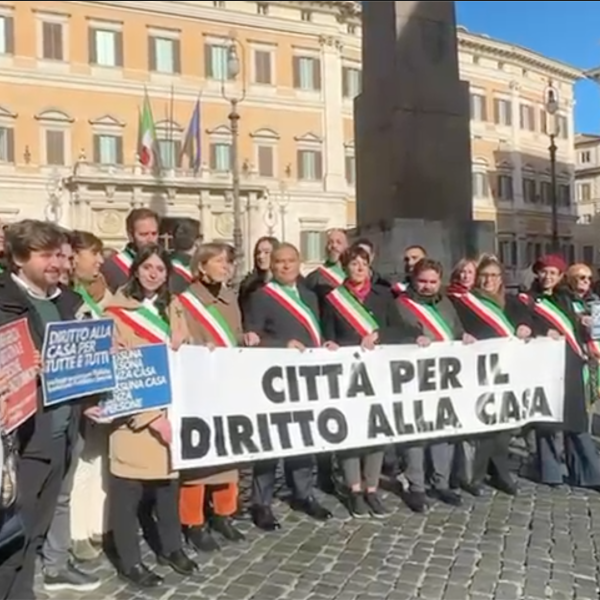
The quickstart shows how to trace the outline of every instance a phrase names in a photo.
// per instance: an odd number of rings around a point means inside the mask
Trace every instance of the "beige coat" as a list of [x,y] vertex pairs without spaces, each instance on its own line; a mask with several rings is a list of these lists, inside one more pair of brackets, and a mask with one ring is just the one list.
[[[214,297],[201,282],[196,282],[187,290],[192,293],[206,306],[212,306],[216,307],[233,332],[240,345],[243,337],[242,322],[236,294],[231,289],[223,288],[218,298]],[[237,482],[239,478],[239,473],[237,469],[225,469],[218,468],[195,469],[191,471],[182,473],[182,484],[202,484],[217,485]],[[218,345],[218,341],[212,336],[210,331],[182,305],[190,343],[197,345],[204,345],[213,344]],[[199,402],[210,401],[210,398],[202,398],[202,385],[200,380],[199,385]]]
[[[152,422],[166,414],[164,410],[152,410],[123,419],[119,419],[112,424],[109,443],[109,470],[115,476],[127,479],[150,480],[175,479],[179,474],[171,470],[170,448],[158,438],[149,427]],[[148,343],[115,315],[108,311],[107,315],[115,320],[116,341],[118,345],[129,348],[139,347]],[[173,339],[184,340],[187,334],[182,309],[176,298],[168,309]],[[118,290],[109,306],[130,310],[139,308],[140,302],[126,297]]]

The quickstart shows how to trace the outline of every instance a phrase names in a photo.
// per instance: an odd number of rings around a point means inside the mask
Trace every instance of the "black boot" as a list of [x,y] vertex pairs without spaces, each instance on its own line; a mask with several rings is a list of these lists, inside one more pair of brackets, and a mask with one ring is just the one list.
[[192,576],[198,569],[198,565],[191,559],[187,555],[182,549],[179,550],[168,555],[160,556],[158,558],[159,564],[170,567],[177,573],[184,576]]
[[235,543],[237,543],[245,541],[245,536],[235,527],[233,519],[228,516],[220,516],[216,515],[211,518],[210,525],[213,531],[217,532],[228,541]]
[[202,525],[204,526],[190,527],[186,532],[186,540],[193,548],[199,552],[208,553],[218,552],[221,548],[212,535],[208,525]]
[[126,571],[123,570],[119,572],[119,577],[128,583],[140,589],[148,589],[157,587],[163,584],[163,578],[158,575],[146,567],[144,564],[141,563]]

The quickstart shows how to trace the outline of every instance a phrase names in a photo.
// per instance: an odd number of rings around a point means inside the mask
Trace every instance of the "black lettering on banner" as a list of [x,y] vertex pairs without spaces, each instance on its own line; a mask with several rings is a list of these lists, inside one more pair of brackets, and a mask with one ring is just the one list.
[[[263,376],[262,381],[262,386],[263,392],[269,401],[275,404],[281,404],[286,402],[285,385],[283,377],[283,371],[282,367],[275,366],[268,369]],[[281,389],[277,389],[275,384],[280,382],[282,384]]]
[[268,415],[263,414],[259,414],[257,417],[257,421],[259,437],[261,446],[263,451],[268,452],[273,450],[273,446],[271,436],[270,428],[269,424]]
[[319,401],[318,380],[321,374],[322,368],[318,366],[301,366],[298,370],[299,377],[303,378],[306,384],[307,399],[310,401]]
[[352,372],[350,382],[347,393],[347,398],[355,398],[360,395],[371,397],[375,396],[375,392],[372,384],[365,364],[361,361],[358,361],[352,364],[351,370]]
[[299,426],[303,444],[304,447],[309,448],[314,446],[314,438],[312,429],[312,425],[314,422],[314,411],[296,411],[294,414],[294,422],[298,424]]
[[401,394],[403,390],[403,386],[411,382],[415,377],[415,369],[412,362],[403,360],[401,361],[394,361],[390,362],[391,379],[392,387],[392,394]]
[[288,366],[285,370],[286,374],[286,378],[288,395],[288,400],[291,402],[299,402],[300,398],[299,383],[296,371],[296,367],[292,366]]
[[500,363],[500,356],[496,352],[489,355],[479,355],[477,358],[477,366],[478,382],[479,386],[498,385],[508,385],[510,382],[510,378],[508,374],[503,372]]
[[553,415],[547,398],[545,389],[540,386],[533,389],[533,397],[529,403],[529,413],[530,417],[540,417],[551,418]]
[[183,460],[198,460],[203,458],[209,453],[211,445],[211,430],[209,425],[202,419],[194,417],[185,417],[181,419],[180,431],[181,451]]
[[343,364],[330,364],[328,365],[306,365],[298,367],[292,366],[285,367],[275,366],[268,369],[264,374],[262,380],[262,390],[268,400],[275,404],[283,404],[287,402],[300,402],[302,398],[302,392],[304,387],[307,401],[319,401],[319,379],[324,378],[327,382],[328,391],[326,397],[330,399],[341,399],[340,380],[343,374]]
[[455,429],[459,429],[463,427],[459,420],[450,397],[443,397],[439,399],[437,407],[436,429],[439,431],[443,431],[450,428]]
[[417,361],[417,365],[419,389],[420,392],[431,392],[436,391],[437,386],[436,373],[436,358],[421,360]]
[[251,419],[243,415],[235,415],[227,417],[228,430],[231,449],[234,456],[241,456],[247,453],[252,454],[258,454],[260,450],[253,440],[254,436],[254,428]]
[[218,457],[223,457],[228,455],[227,449],[225,443],[225,435],[223,421],[223,417],[218,416],[214,418],[214,445],[216,449]]
[[439,389],[443,391],[451,389],[462,389],[462,385],[459,378],[462,368],[461,362],[455,357],[441,357],[439,362],[440,376],[440,382]]
[[394,420],[396,431],[398,435],[407,435],[412,434],[416,431],[412,423],[407,423],[405,418],[404,411],[404,406],[402,402],[397,402],[393,404]]
[[323,365],[323,375],[327,378],[328,386],[328,397],[332,400],[339,400],[341,397],[341,391],[340,380],[343,374],[343,366],[340,364]]
[[292,414],[291,412],[283,412],[281,413],[271,414],[270,418],[271,422],[277,429],[277,434],[279,437],[281,448],[285,450],[288,450],[292,448],[291,438],[289,428],[293,421]]
[[377,439],[379,436],[388,438],[394,436],[394,431],[381,404],[372,404],[370,407],[368,422],[367,435],[369,439]]
[[424,411],[424,402],[421,400],[417,400],[413,402],[414,409],[415,423],[418,432],[422,433],[426,433],[431,432],[435,430],[435,426],[434,422],[425,420]]
[[[321,411],[317,418],[317,425],[319,434],[321,438],[330,444],[335,445],[340,444],[345,441],[348,435],[348,427],[346,419],[344,415],[340,410],[333,408],[329,408]],[[336,426],[333,430],[330,425],[332,423]]]
[[518,423],[523,420],[539,417],[550,418],[552,415],[544,388],[540,387],[524,390],[521,395],[512,390],[501,392],[489,392],[481,395],[476,401],[476,414],[479,421],[486,425]]

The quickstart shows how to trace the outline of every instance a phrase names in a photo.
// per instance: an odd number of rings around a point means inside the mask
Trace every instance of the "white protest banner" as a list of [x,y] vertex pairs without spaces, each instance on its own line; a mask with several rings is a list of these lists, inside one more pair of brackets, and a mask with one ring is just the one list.
[[172,459],[175,469],[207,467],[297,455],[475,434],[518,428],[531,422],[562,422],[565,360],[565,342],[543,338],[524,342],[514,339],[489,340],[466,345],[459,342],[437,343],[425,348],[413,346],[384,346],[370,352],[354,348],[343,348],[336,351],[321,349],[302,352],[284,349],[218,349],[211,351],[200,347],[184,346],[174,354],[173,401],[170,412],[173,429]]

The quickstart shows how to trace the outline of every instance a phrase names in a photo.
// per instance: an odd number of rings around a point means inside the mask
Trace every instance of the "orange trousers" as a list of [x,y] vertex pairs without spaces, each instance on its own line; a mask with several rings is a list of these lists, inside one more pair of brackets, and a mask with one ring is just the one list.
[[238,487],[237,483],[230,483],[219,485],[207,485],[203,484],[189,485],[182,485],[180,488],[179,499],[179,513],[181,524],[188,527],[195,527],[202,526],[205,522],[205,504],[207,491],[210,494],[212,502],[214,514],[220,516],[231,516],[236,512],[238,503]]

